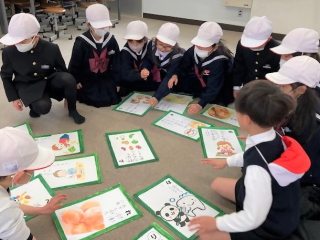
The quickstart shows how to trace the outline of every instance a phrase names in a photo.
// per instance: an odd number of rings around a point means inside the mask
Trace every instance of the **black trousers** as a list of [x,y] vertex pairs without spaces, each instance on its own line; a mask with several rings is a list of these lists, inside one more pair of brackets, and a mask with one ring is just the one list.
[[47,85],[42,97],[42,98],[35,101],[30,104],[30,109],[41,115],[47,114],[50,111],[52,104],[51,98],[56,98],[54,97],[58,95],[62,96],[66,99],[68,103],[68,107],[69,111],[76,110],[76,96],[77,94],[76,81],[72,75],[66,72],[60,72],[51,78],[47,80]]

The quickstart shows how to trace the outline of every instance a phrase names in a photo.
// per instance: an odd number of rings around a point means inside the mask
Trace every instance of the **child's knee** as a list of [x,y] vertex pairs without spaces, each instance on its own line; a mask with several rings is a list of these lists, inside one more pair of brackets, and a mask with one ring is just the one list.
[[215,179],[214,179],[211,185],[212,190],[217,191],[215,192],[219,191],[219,190],[221,187],[221,181],[222,183],[221,178],[217,178]]

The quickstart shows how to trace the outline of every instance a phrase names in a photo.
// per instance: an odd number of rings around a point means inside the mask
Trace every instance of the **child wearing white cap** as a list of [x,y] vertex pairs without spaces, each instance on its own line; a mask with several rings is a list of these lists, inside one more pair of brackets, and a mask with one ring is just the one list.
[[0,129],[0,239],[35,240],[24,220],[24,215],[30,215],[51,214],[63,205],[59,202],[66,199],[66,195],[60,194],[50,199],[49,203],[43,207],[36,207],[19,204],[10,199],[10,192],[9,188],[17,185],[26,184],[29,180],[35,170],[41,169],[50,166],[53,162],[55,158],[53,151],[39,146],[37,144],[31,136],[25,132],[11,127]]
[[[320,160],[320,150],[319,146],[320,140],[320,107],[315,94],[314,90],[320,79],[320,64],[314,59],[307,56],[298,56],[285,62],[278,72],[266,74],[267,79],[280,86],[281,90],[289,95],[297,101],[297,110],[277,128],[279,133],[290,136],[298,141],[302,146],[310,158],[311,162],[311,167],[301,179],[302,193],[302,215],[307,213],[308,217],[312,220],[312,217],[320,214]],[[316,213],[308,208],[310,206],[318,206]]]
[[90,29],[77,37],[74,44],[71,58],[68,69],[75,78],[77,82],[78,93],[77,97],[80,103],[84,103],[96,107],[102,107],[114,105],[120,102],[120,98],[117,92],[119,90],[120,82],[120,52],[118,44],[114,36],[108,31],[112,24],[110,20],[108,8],[102,4],[93,4],[86,9],[87,26],[88,25]]
[[150,101],[150,106],[155,107],[162,98],[169,94],[171,90],[167,85],[174,85],[178,82],[178,77],[179,67],[184,51],[177,43],[180,31],[177,25],[172,23],[164,23],[160,28],[156,37],[151,40],[148,44],[147,51],[147,58],[142,62],[141,78],[148,79],[151,72],[152,77],[158,86],[157,90],[153,96]]
[[232,63],[233,57],[231,51],[220,41],[223,34],[221,27],[216,22],[205,22],[200,27],[197,36],[190,42],[194,45],[185,52],[181,64],[181,75],[179,75],[179,87],[184,91],[200,98],[198,103],[189,105],[188,113],[193,114],[197,113],[209,103],[217,103],[227,105],[233,101],[232,90],[232,78],[227,79],[230,74],[228,70]]
[[272,34],[273,26],[266,16],[260,17],[253,16],[246,25],[240,41],[238,42],[234,61],[233,70],[234,98],[236,96],[241,86],[255,79],[265,79],[265,75],[271,72],[278,71],[279,67],[280,56],[277,55],[270,51],[270,49],[279,45],[279,43],[272,39],[271,34]]
[[50,111],[52,103],[50,97],[60,101],[65,98],[68,103],[69,116],[72,117],[75,123],[80,124],[84,122],[85,118],[78,113],[76,109],[76,82],[72,75],[68,73],[58,45],[42,40],[38,35],[40,28],[38,21],[32,14],[20,13],[12,17],[8,27],[8,34],[1,38],[0,42],[9,46],[4,49],[2,54],[3,62],[1,69],[1,76],[8,101],[12,103],[15,109],[19,111],[23,111],[23,106],[30,107],[29,115],[34,118],[40,117],[42,115],[46,114]]
[[148,28],[145,22],[139,20],[130,22],[127,26],[126,34],[124,38],[127,42],[124,46],[121,51],[121,82],[120,95],[124,96],[128,94],[133,91],[157,91],[158,84],[152,79],[152,74],[146,77],[141,75],[141,70],[143,60],[146,58],[147,52],[148,39],[147,36],[148,32]]

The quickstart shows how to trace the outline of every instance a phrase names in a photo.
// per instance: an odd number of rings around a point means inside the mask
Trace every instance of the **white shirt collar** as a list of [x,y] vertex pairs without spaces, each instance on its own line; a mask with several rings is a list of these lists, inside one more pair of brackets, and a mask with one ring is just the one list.
[[265,142],[271,141],[275,139],[276,135],[274,128],[271,128],[271,129],[265,132],[252,136],[249,135],[246,140],[246,150],[247,150],[252,147],[260,143]]

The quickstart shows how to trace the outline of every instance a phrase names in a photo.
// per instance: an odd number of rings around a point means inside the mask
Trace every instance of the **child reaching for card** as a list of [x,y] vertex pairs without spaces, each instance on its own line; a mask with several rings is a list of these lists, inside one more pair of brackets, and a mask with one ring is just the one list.
[[224,197],[236,203],[236,213],[229,214],[216,218],[207,216],[194,218],[190,223],[190,230],[197,230],[202,240],[242,240],[246,239],[255,240],[284,239],[290,236],[298,225],[300,212],[299,203],[300,186],[298,181],[310,167],[310,160],[300,145],[293,138],[279,136],[273,128],[295,110],[296,104],[289,96],[281,92],[280,88],[269,82],[256,80],[247,84],[240,90],[235,102],[237,117],[241,128],[249,133],[246,142],[246,149],[244,153],[239,153],[226,159],[203,159],[202,163],[211,165],[216,169],[221,169],[227,166],[233,166],[242,167],[243,176],[239,179],[216,178],[211,185],[212,189]]

